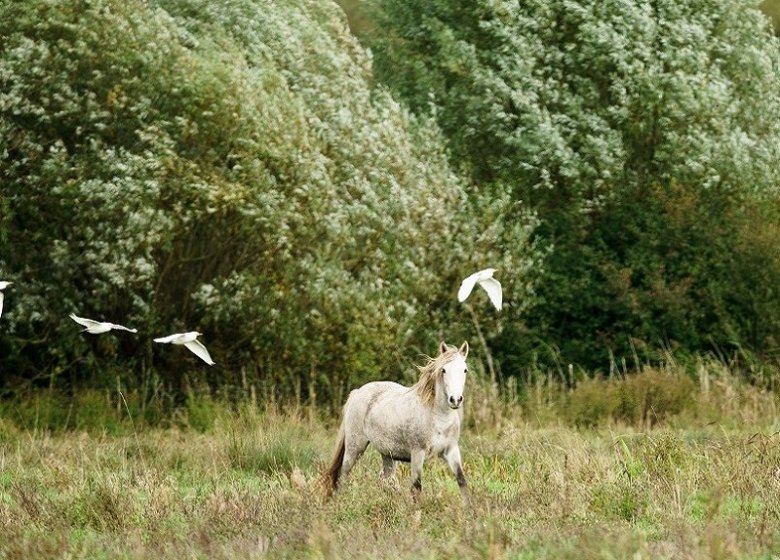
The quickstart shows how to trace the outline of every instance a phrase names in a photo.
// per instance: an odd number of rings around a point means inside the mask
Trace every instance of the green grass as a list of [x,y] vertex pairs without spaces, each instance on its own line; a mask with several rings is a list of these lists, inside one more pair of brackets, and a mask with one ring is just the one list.
[[319,475],[333,448],[337,419],[308,411],[259,411],[256,407],[190,403],[198,416],[193,428],[184,416],[165,430],[139,423],[137,434],[119,419],[106,430],[46,430],[21,427],[9,419],[0,419],[0,558],[498,558],[517,559],[708,558],[772,559],[780,556],[780,439],[776,397],[712,371],[712,377],[700,378],[687,406],[653,421],[642,415],[589,418],[584,428],[565,410],[573,398],[580,410],[588,409],[583,396],[557,389],[541,390],[522,402],[491,404],[486,398],[493,390],[485,384],[472,384],[462,449],[472,494],[471,508],[464,507],[457,486],[441,460],[431,461],[425,465],[422,497],[416,502],[409,493],[409,466],[400,465],[394,481],[379,482],[379,454],[369,450],[332,501],[324,500]]

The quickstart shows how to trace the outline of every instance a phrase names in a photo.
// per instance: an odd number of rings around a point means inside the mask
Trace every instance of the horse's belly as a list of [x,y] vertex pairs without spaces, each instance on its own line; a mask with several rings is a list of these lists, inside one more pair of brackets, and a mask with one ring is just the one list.
[[417,415],[405,410],[402,403],[386,402],[373,407],[367,415],[364,425],[364,431],[366,436],[371,443],[381,454],[389,456],[398,461],[409,461],[413,450],[427,448],[430,436],[430,431]]
[[451,435],[442,433],[432,434],[418,430],[416,436],[407,437],[401,429],[397,432],[377,434],[373,439],[369,438],[371,443],[381,454],[389,456],[398,461],[409,462],[412,450],[424,450],[427,457],[440,456],[454,444],[458,440]]
[[411,462],[412,458],[412,454],[408,449],[404,449],[400,447],[379,447],[382,445],[377,445],[375,441],[371,443],[382,455],[386,455],[396,461],[407,463]]
[[412,449],[418,449],[424,445],[421,438],[413,431],[402,425],[391,426],[393,427],[384,426],[378,429],[370,429],[366,430],[366,435],[371,443],[381,454],[389,456],[398,461],[410,461],[411,453]]

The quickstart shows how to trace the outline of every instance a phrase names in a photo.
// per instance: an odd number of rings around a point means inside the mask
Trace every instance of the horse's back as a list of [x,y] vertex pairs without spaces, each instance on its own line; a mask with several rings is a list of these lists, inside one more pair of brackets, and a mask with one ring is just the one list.
[[345,407],[345,415],[350,413],[359,412],[364,416],[373,405],[379,400],[385,396],[395,394],[401,394],[409,389],[395,382],[387,381],[376,381],[370,382],[350,392]]
[[394,394],[407,388],[392,381],[372,381],[351,391],[344,407],[344,418],[354,417],[364,418],[374,404],[388,394]]
[[373,394],[384,393],[389,391],[392,392],[407,390],[408,388],[396,382],[388,381],[373,381],[365,384],[359,388],[352,391],[351,393],[362,392],[360,393]]

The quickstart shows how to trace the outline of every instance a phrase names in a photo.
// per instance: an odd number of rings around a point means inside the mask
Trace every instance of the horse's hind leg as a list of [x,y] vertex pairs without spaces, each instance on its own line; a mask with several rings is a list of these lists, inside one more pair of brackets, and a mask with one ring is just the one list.
[[382,470],[380,471],[380,475],[382,479],[388,479],[393,476],[395,470],[396,464],[391,456],[382,454]]
[[345,450],[342,465],[341,464],[340,478],[343,480],[352,469],[357,461],[366,449],[370,441],[361,434],[357,435],[354,434],[345,438]]

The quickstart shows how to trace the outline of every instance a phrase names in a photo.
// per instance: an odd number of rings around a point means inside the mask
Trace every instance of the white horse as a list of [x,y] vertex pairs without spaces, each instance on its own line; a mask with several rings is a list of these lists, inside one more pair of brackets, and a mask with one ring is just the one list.
[[456,479],[464,499],[468,502],[468,494],[458,442],[462,418],[463,391],[468,370],[466,360],[469,348],[466,341],[459,349],[441,342],[438,357],[429,359],[427,364],[420,367],[421,377],[416,385],[408,387],[389,381],[371,382],[351,392],[343,409],[343,420],[339,430],[337,446],[332,462],[326,473],[329,496],[338,488],[339,483],[349,472],[370,443],[381,453],[383,464],[380,476],[387,479],[394,473],[396,461],[410,462],[413,494],[418,495],[421,489],[421,474],[425,459],[432,456],[440,456],[444,458]]

